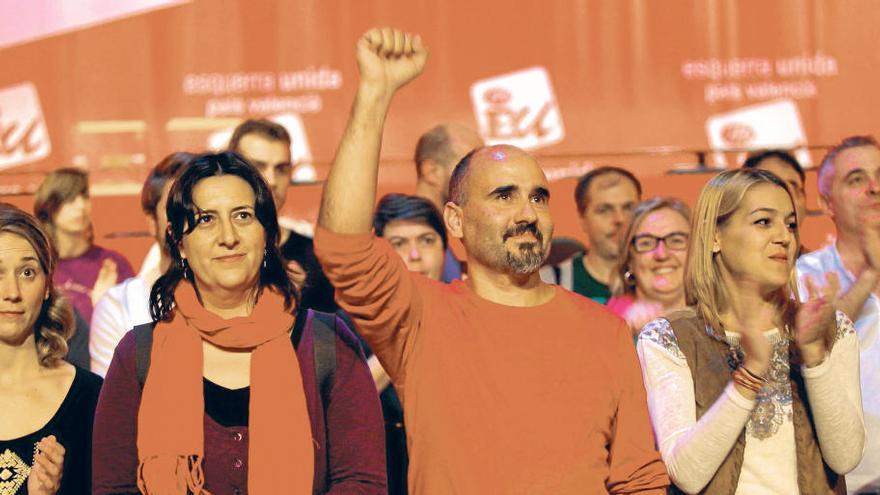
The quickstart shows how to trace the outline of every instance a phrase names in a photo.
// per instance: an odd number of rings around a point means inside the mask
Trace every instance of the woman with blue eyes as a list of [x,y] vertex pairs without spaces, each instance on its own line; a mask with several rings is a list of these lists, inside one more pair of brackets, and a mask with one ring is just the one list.
[[790,194],[784,183],[767,171],[744,169],[719,173],[700,193],[692,223],[692,236],[684,276],[687,307],[644,325],[637,344],[658,448],[675,485],[674,492],[716,494],[845,494],[843,475],[857,465],[863,454],[865,434],[859,385],[858,342],[851,320],[833,309],[838,280],[833,277],[808,282],[806,303],[797,303],[793,266],[799,241],[796,214]]
[[654,197],[638,204],[633,210],[632,217],[621,240],[619,252],[621,256],[611,282],[611,288],[614,295],[606,304],[610,309],[626,320],[636,338],[646,323],[668,312],[685,306],[683,275],[688,250],[690,230],[688,206],[678,199],[665,197]]
[[165,241],[173,263],[151,288],[150,305],[155,324],[137,327],[122,339],[110,364],[95,419],[94,493],[221,493],[386,493],[386,482],[383,421],[374,385],[355,338],[339,318],[298,308],[299,294],[278,251],[279,230],[272,195],[258,171],[234,153],[199,155],[172,185],[167,205],[168,229]]
[[90,493],[92,425],[101,382],[99,377],[63,360],[68,351],[67,340],[74,331],[73,309],[53,286],[52,278],[58,259],[49,237],[34,217],[9,204],[0,203],[0,493],[7,495],[42,495]]

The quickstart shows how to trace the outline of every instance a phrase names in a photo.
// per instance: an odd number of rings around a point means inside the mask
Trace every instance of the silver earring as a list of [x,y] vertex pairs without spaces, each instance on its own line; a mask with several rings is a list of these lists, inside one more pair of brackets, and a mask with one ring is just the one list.
[[631,284],[635,284],[635,278],[633,274],[628,270],[624,272],[624,277],[625,281]]
[[268,251],[267,248],[264,252],[264,256],[262,264],[262,266],[264,270],[268,269],[268,261],[267,263],[268,255]]

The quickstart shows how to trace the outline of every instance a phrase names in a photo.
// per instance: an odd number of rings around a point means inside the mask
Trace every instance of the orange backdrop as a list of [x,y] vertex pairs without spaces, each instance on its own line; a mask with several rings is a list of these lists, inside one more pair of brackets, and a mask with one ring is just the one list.
[[[646,0],[486,1],[276,1],[214,0],[130,2],[154,5],[102,20],[100,8],[127,2],[87,1],[96,18],[74,25],[61,13],[35,15],[55,2],[5,2],[0,31],[17,26],[20,36],[0,43],[0,183],[5,199],[30,209],[33,189],[47,170],[73,164],[92,172],[96,232],[102,245],[126,251],[136,266],[149,243],[145,237],[117,237],[146,230],[135,195],[149,167],[171,151],[205,149],[212,134],[251,116],[291,114],[299,118],[318,179],[324,175],[344,125],[355,86],[354,43],[371,26],[390,25],[421,33],[432,53],[427,72],[399,95],[387,120],[379,191],[412,191],[415,176],[411,156],[418,135],[440,121],[456,121],[477,128],[488,97],[471,93],[474,83],[535,67],[547,74],[551,95],[547,100],[560,121],[551,125],[533,113],[516,121],[514,106],[504,122],[509,135],[546,135],[553,125],[562,137],[534,148],[551,177],[558,234],[578,236],[572,194],[575,178],[596,163],[626,165],[643,179],[647,194],[675,194],[692,203],[709,174],[669,174],[670,169],[695,167],[700,152],[711,148],[706,121],[727,112],[780,99],[793,102],[814,162],[821,156],[822,147],[850,134],[874,133],[880,101],[872,90],[880,83],[880,53],[873,48],[880,4],[870,0],[844,2],[822,0],[650,2]],[[306,183],[290,192],[284,214],[314,221],[321,186]],[[805,222],[807,245],[818,246],[831,229],[826,218],[815,215]],[[40,109],[35,111],[20,97],[4,99],[4,89],[32,86]],[[809,205],[815,209],[815,179],[811,172],[808,188]],[[44,131],[26,133],[32,123]],[[729,144],[750,146],[731,137]],[[729,165],[738,155],[727,154]]]

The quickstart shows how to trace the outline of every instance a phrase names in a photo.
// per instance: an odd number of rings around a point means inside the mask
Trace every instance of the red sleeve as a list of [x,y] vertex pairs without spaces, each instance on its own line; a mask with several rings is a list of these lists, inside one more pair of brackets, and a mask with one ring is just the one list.
[[[329,488],[325,495],[374,495],[387,494],[385,438],[384,422],[378,397],[372,378],[355,337],[346,331],[336,343],[337,365],[327,413],[329,461],[328,470]],[[344,323],[337,319],[337,328],[345,328]]]
[[406,359],[419,325],[422,313],[422,301],[413,274],[408,271],[402,259],[384,239],[378,239],[372,234],[338,234],[319,227],[315,237],[315,252],[328,278],[336,289],[337,302],[355,322],[358,330],[376,355],[396,386],[402,389],[405,385],[405,369]]
[[136,471],[138,463],[137,448],[137,419],[140,397],[140,391],[135,370],[135,342],[133,332],[128,332],[120,342],[115,351],[102,387],[96,410],[93,434],[92,465],[93,495],[116,494],[139,494],[136,484]]
[[611,494],[665,494],[669,481],[666,469],[657,450],[648,412],[646,395],[636,351],[627,325],[621,321],[614,330],[614,335],[611,344],[617,351],[610,354],[618,358],[612,362],[615,368],[611,375],[617,377],[619,395],[610,450],[610,468],[607,488]]

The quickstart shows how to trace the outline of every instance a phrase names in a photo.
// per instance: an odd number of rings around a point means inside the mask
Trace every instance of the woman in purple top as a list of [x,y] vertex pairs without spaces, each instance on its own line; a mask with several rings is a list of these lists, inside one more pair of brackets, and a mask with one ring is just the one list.
[[86,323],[90,323],[93,306],[110,287],[134,275],[131,265],[121,254],[93,244],[94,235],[92,229],[88,177],[84,171],[73,168],[62,168],[49,173],[35,193],[34,213],[49,233],[59,254],[58,264],[53,280],[56,287],[63,292]]
[[[184,479],[190,491],[217,495],[246,493],[387,494],[383,424],[375,387],[356,340],[339,318],[306,310],[293,311],[300,297],[278,252],[278,226],[272,195],[258,171],[233,152],[197,156],[172,186],[166,208],[169,227],[165,242],[173,261],[151,292],[151,312],[157,324],[137,327],[121,340],[111,361],[95,415],[93,470],[93,494],[161,493],[167,482]],[[252,335],[263,335],[269,328],[272,336],[249,344]],[[270,303],[283,297],[284,305]],[[231,331],[236,338],[223,341]]]

